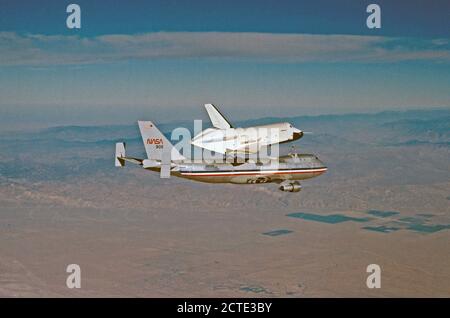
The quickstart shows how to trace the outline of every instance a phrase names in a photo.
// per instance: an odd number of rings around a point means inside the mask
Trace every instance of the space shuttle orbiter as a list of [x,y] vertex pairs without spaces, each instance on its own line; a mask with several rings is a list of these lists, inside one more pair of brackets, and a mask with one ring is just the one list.
[[303,132],[286,122],[242,128],[234,128],[230,123],[219,111],[213,104],[205,104],[205,107],[212,123],[213,127],[205,130],[195,136],[191,141],[192,145],[212,151],[224,154],[244,154],[257,153],[262,147],[266,147],[270,145],[297,140],[303,136]]

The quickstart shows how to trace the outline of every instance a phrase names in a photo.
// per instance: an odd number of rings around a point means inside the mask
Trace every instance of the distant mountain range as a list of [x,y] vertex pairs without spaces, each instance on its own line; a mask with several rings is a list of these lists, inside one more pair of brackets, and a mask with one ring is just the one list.
[[[0,154],[0,177],[9,178],[57,179],[109,171],[113,171],[112,160],[115,142],[124,140],[127,144],[127,152],[138,157],[146,157],[138,128],[134,122],[129,125],[91,126],[63,126],[18,133],[0,133],[0,143],[2,150]],[[287,152],[294,144],[300,151],[329,154],[333,157],[339,154],[358,153],[362,155],[375,149],[384,150],[388,147],[431,147],[427,151],[431,152],[438,148],[450,149],[450,109],[439,110],[422,110],[398,112],[384,112],[373,114],[359,114],[304,116],[280,118],[265,118],[243,121],[235,121],[236,126],[249,126],[283,121],[287,121],[303,130],[312,132],[294,143],[287,143],[282,146],[281,152]],[[170,140],[170,130],[182,126],[193,132],[193,121],[183,121],[158,125]],[[203,129],[209,127],[210,123],[204,123]]]
[[[450,134],[450,108],[446,109],[395,111],[386,111],[373,114],[353,114],[283,117],[267,117],[249,120],[237,121],[232,121],[236,127],[245,127],[286,121],[305,131],[311,131],[315,134],[330,134],[344,136],[350,139],[355,130],[366,130],[375,128],[381,132],[393,131],[398,134],[409,135],[417,139],[417,134],[437,134],[439,138],[448,138]],[[50,139],[57,140],[86,142],[113,141],[120,139],[128,139],[141,138],[136,123],[130,123],[130,125],[80,126],[58,126],[30,132],[18,133],[0,133],[0,140],[19,140],[23,139],[32,140]],[[193,133],[193,120],[188,120],[157,124],[161,131],[170,136],[170,132],[177,127],[185,127]],[[203,122],[203,129],[210,127],[210,122]]]

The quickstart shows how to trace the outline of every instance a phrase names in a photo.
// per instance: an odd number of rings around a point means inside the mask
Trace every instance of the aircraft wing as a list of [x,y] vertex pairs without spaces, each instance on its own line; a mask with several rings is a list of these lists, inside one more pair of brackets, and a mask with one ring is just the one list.
[[232,126],[227,120],[218,110],[213,104],[205,104],[205,107],[207,112],[214,127],[215,127],[219,129],[227,129],[232,128]]

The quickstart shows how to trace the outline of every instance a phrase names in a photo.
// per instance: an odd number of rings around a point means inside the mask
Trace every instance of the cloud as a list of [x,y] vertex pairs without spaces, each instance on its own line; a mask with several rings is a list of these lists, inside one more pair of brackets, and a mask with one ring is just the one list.
[[433,39],[395,38],[376,36],[295,34],[249,33],[214,32],[162,32],[128,35],[122,34],[104,35],[93,37],[54,35],[28,34],[23,35],[12,32],[0,32],[0,66],[22,65],[37,66],[94,64],[133,60],[175,59],[193,58],[247,60],[302,63],[307,62],[350,62],[383,63],[414,60],[450,62],[450,46],[448,39]]

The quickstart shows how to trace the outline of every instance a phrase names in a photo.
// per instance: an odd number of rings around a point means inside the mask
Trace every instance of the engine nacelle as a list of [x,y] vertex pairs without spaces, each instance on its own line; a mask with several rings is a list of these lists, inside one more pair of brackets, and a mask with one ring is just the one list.
[[286,192],[297,192],[301,191],[302,187],[299,183],[286,183],[288,184],[284,184],[280,185],[279,190]]

